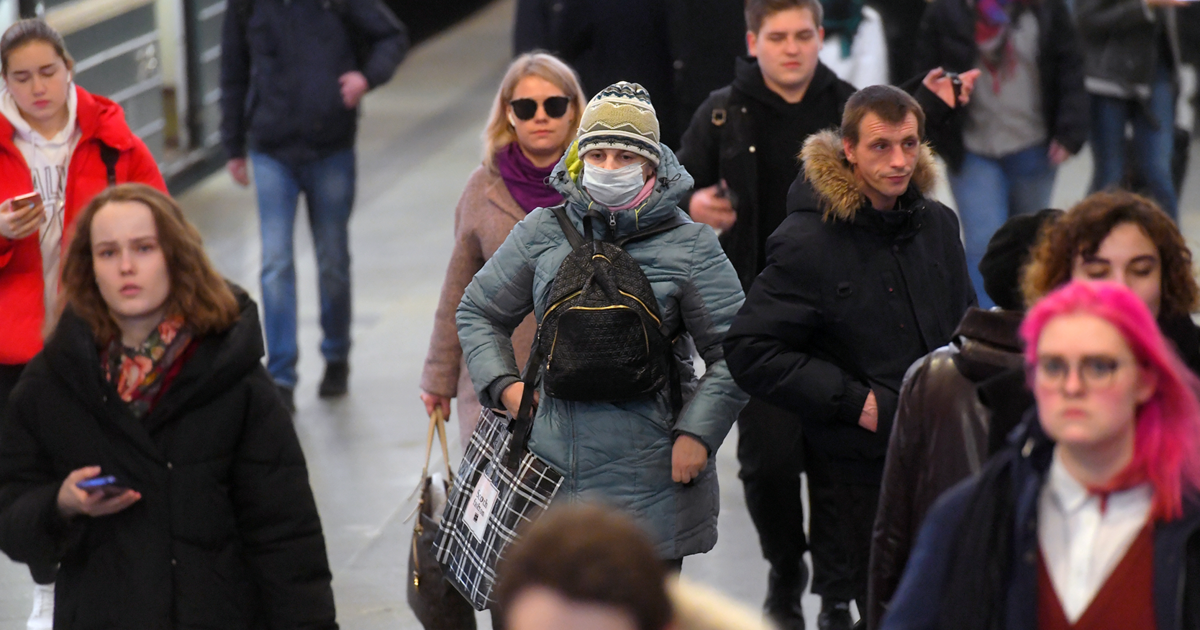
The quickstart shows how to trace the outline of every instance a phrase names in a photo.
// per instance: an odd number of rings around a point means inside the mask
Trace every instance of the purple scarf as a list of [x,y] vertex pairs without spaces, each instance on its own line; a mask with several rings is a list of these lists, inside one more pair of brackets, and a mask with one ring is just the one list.
[[494,161],[508,190],[518,205],[527,213],[539,207],[551,207],[562,203],[563,197],[559,192],[545,183],[554,168],[553,164],[544,168],[535,166],[514,141],[496,152]]

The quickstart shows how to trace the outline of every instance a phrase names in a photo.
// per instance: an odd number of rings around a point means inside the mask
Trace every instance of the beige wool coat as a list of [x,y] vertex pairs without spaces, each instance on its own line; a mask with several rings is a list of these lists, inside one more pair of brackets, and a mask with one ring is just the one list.
[[[477,423],[481,409],[463,358],[456,327],[455,314],[467,285],[499,247],[512,229],[526,214],[512,197],[495,166],[481,165],[470,175],[455,211],[455,241],[436,312],[433,332],[420,383],[421,390],[435,395],[457,398],[457,413],[460,420],[460,442],[465,447]],[[513,332],[512,341],[518,365],[525,366],[536,330],[536,321],[532,314]]]

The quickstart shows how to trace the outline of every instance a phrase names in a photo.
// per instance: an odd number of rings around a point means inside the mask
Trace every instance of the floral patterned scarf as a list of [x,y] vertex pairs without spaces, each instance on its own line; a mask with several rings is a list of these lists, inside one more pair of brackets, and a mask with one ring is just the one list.
[[125,347],[119,338],[113,340],[101,353],[101,361],[107,380],[115,386],[121,398],[136,418],[141,419],[147,415],[159,396],[170,372],[192,341],[192,333],[185,327],[183,317],[171,316],[162,321],[139,348],[133,349]]
[[976,7],[977,17],[975,33],[975,40],[984,66],[993,78],[993,91],[998,94],[1002,81],[1011,77],[1015,68],[1016,59],[1009,37],[1009,32],[1017,17],[1027,6],[1029,0],[978,0]]

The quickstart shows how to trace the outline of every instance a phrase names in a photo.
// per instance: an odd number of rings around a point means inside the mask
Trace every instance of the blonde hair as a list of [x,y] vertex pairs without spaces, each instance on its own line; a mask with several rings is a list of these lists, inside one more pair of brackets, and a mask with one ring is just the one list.
[[574,70],[556,57],[544,52],[532,52],[520,55],[509,65],[492,106],[487,125],[482,135],[483,145],[483,163],[489,167],[493,166],[496,152],[516,140],[516,134],[508,119],[508,108],[516,87],[520,80],[528,76],[537,76],[553,84],[562,90],[573,106],[570,111],[569,132],[561,148],[564,153],[575,137],[585,104],[582,87]]

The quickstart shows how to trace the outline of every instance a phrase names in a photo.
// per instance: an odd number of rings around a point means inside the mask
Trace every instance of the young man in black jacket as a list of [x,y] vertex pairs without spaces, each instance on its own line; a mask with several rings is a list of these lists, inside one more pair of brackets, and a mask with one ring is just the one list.
[[873,86],[856,93],[846,104],[841,133],[826,130],[807,139],[801,154],[805,168],[788,193],[788,216],[767,242],[767,265],[748,292],[746,302],[725,338],[726,360],[739,387],[764,402],[798,412],[805,434],[805,462],[809,485],[814,576],[813,592],[822,597],[821,628],[849,627],[848,601],[854,598],[865,611],[870,538],[888,438],[902,376],[913,362],[948,341],[965,310],[977,302],[967,272],[955,213],[927,196],[937,179],[932,152],[922,143],[925,115],[913,97],[894,87]]
[[247,143],[254,170],[263,240],[262,295],[269,372],[289,407],[293,407],[293,391],[297,381],[297,330],[293,235],[298,196],[305,195],[317,255],[323,340],[320,348],[327,364],[319,392],[322,397],[345,395],[349,369],[351,309],[350,262],[348,224],[355,191],[355,140],[360,101],[367,91],[389,80],[409,47],[405,28],[379,0],[230,0],[222,30],[221,91],[221,137],[228,159],[227,167],[237,184],[248,185]]
[[[818,0],[751,0],[746,7],[748,57],[737,59],[734,83],[712,93],[698,109],[682,139],[678,158],[696,181],[694,192],[680,203],[695,219],[721,231],[721,242],[746,291],[765,264],[764,243],[785,216],[787,190],[800,171],[796,156],[805,137],[839,121],[843,106],[855,88],[839,78],[817,59],[823,38],[821,5]],[[792,412],[752,398],[739,416],[738,453],[747,506],[757,530],[764,556],[771,565],[765,611],[784,630],[804,627],[800,599],[809,578],[802,556],[807,550],[800,480],[803,464],[800,419]]]
[[[838,77],[817,58],[823,41],[822,6],[818,0],[752,0],[746,4],[747,46],[751,56],[738,59],[734,83],[712,93],[694,114],[677,156],[696,181],[694,192],[680,203],[694,219],[721,231],[721,243],[747,291],[765,265],[765,242],[787,215],[787,191],[800,173],[798,154],[804,140],[812,134],[840,123],[845,102],[856,89]],[[765,611],[785,630],[804,627],[799,600],[809,578],[802,557],[808,546],[805,538],[800,476],[804,466],[801,423],[795,409],[783,409],[753,397],[739,416],[738,454],[748,509],[755,524],[765,558],[771,565]],[[917,90],[923,104],[946,117],[954,93],[944,75],[933,72]]]

